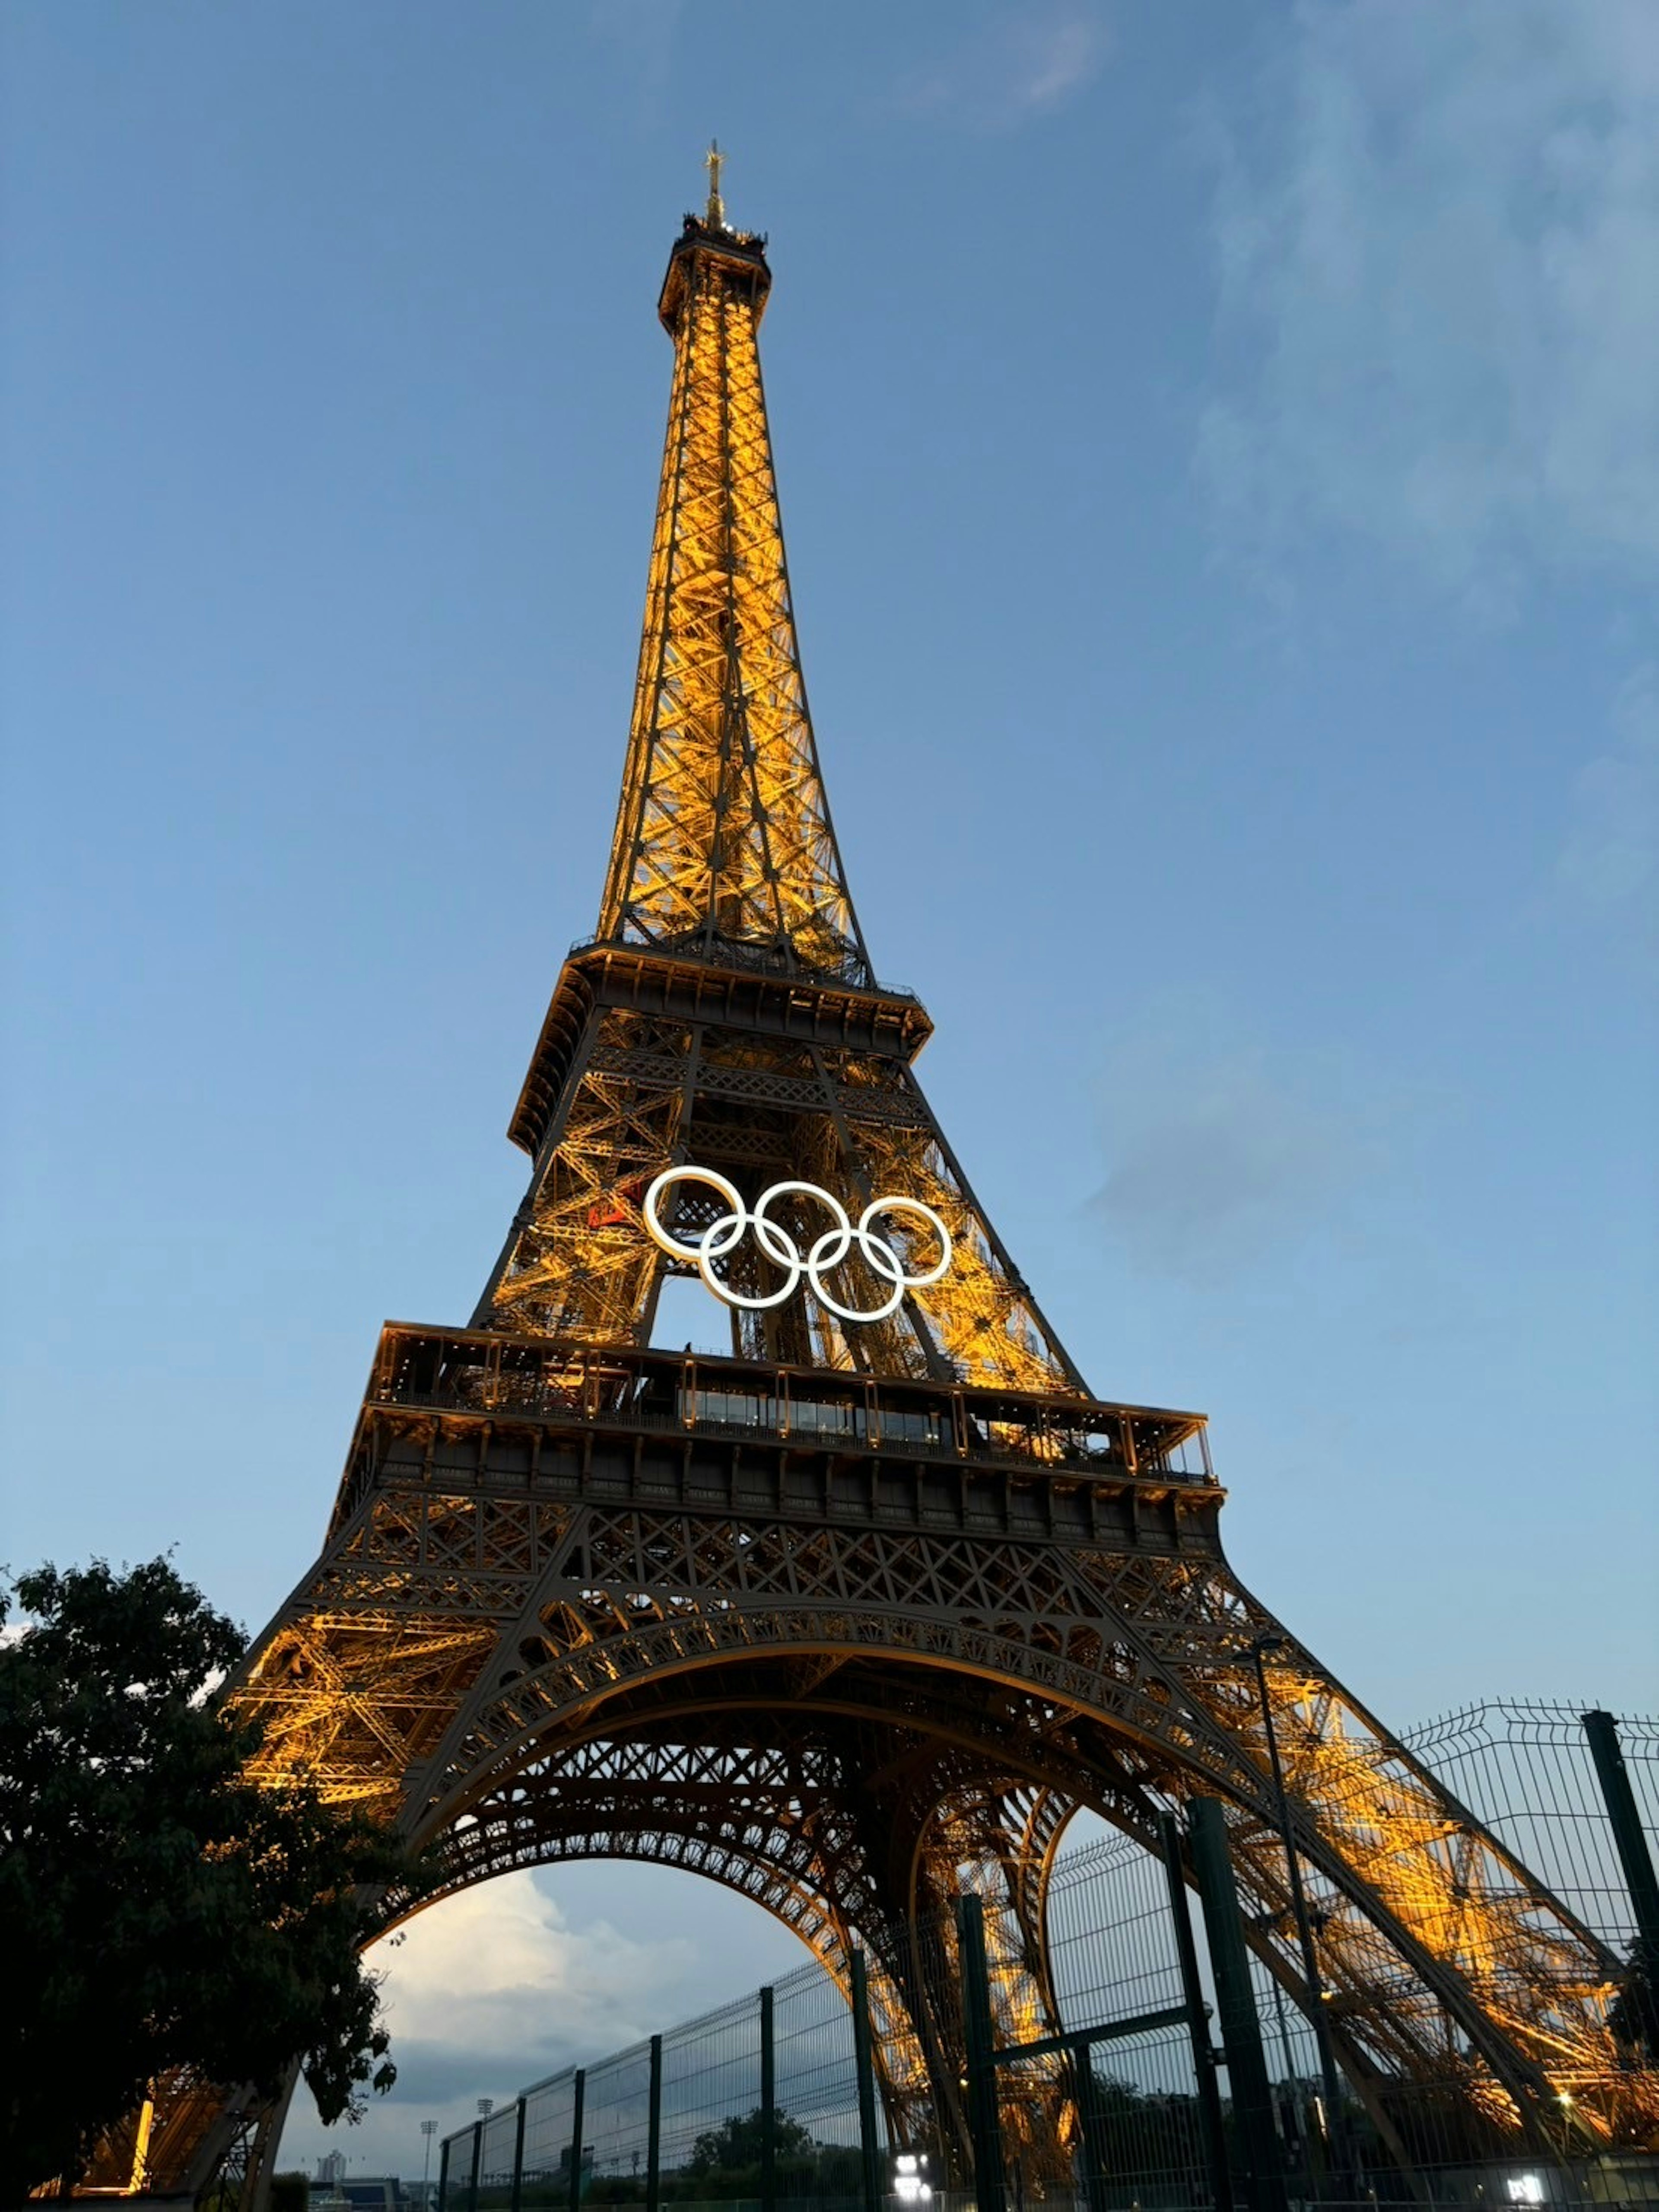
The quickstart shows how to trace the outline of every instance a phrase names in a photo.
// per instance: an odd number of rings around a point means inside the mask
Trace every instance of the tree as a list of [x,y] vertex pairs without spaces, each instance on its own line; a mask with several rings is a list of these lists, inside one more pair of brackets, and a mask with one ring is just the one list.
[[1148,2092],[1126,2078],[1104,2070],[1091,2071],[1083,2088],[1091,2100],[1085,2124],[1085,2159],[1091,2172],[1094,2197],[1103,2198],[1115,2192],[1143,2202],[1148,2179],[1160,2174],[1201,2173],[1204,2153],[1197,2099],[1189,2094]]
[[[763,2155],[765,2108],[757,2106],[746,2116],[729,2116],[716,2128],[697,2136],[684,2171],[699,2179],[759,2168]],[[777,2160],[804,2156],[818,2148],[808,2130],[779,2107],[773,2107],[774,2154]]]
[[[45,1565],[12,1584],[26,1621],[0,1645],[0,1943],[11,2001],[0,2008],[0,2203],[18,2203],[31,2187],[81,2167],[102,2133],[137,2107],[152,2081],[183,2068],[219,2084],[252,2083],[274,2095],[297,2057],[325,2122],[361,2114],[364,2086],[383,2092],[393,2081],[374,1978],[362,1965],[367,1895],[416,1873],[382,1830],[325,1805],[303,1780],[278,1790],[253,1785],[243,1775],[258,1735],[210,1692],[243,1653],[243,1635],[161,1558],[119,1575],[101,1561],[78,1571]],[[0,1625],[10,1603],[0,1589]]]

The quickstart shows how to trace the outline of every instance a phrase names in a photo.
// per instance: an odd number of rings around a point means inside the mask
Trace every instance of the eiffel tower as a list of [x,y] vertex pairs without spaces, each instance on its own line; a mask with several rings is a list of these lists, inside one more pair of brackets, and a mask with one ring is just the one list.
[[[878,982],[856,916],[825,793],[800,666],[757,339],[771,282],[764,241],[726,222],[715,163],[706,211],[684,218],[658,303],[674,368],[626,766],[597,931],[562,965],[510,1126],[532,1168],[526,1196],[467,1328],[385,1327],[321,1554],[253,1650],[237,1696],[265,1729],[258,1768],[274,1783],[301,1769],[441,1856],[444,1896],[507,1870],[598,1856],[691,1869],[764,1905],[841,1978],[861,1946],[885,2027],[886,2097],[897,2122],[925,2100],[960,2135],[956,2064],[935,1992],[894,1930],[971,1887],[1001,1904],[1021,1940],[993,1962],[1005,2005],[1042,2033],[1058,2021],[1042,1940],[1046,1884],[1066,1820],[1085,1807],[1152,1847],[1158,1815],[1200,1792],[1223,1799],[1253,1947],[1294,2002],[1321,2013],[1334,2057],[1382,2125],[1413,2085],[1458,2081],[1470,2106],[1523,2141],[1601,2148],[1652,2130],[1659,2081],[1623,2068],[1604,2020],[1617,1962],[1241,1584],[1226,1561],[1203,1418],[1094,1398],[981,1206],[915,1075],[932,1024],[915,997]],[[199,2087],[156,2113],[151,2185],[201,2180],[248,2112]],[[658,1295],[673,1276],[699,1277],[729,1313],[729,1357],[652,1349]],[[1289,1820],[1316,1931],[1316,1990],[1286,1876]]]

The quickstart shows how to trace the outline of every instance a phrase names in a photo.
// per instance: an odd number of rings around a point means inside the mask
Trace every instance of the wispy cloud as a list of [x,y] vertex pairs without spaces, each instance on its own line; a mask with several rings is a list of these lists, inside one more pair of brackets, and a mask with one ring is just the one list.
[[1039,0],[1039,4],[1000,9],[985,19],[901,82],[894,103],[901,112],[982,130],[1009,130],[1060,108],[1093,81],[1106,61],[1110,42],[1103,12],[1083,0]]
[[1515,608],[1536,575],[1589,573],[1649,585],[1659,574],[1659,16],[1647,0],[1603,0],[1580,9],[1529,0],[1304,0],[1250,96],[1207,112],[1204,134],[1217,166],[1215,234],[1220,288],[1218,387],[1200,422],[1199,469],[1214,496],[1227,543],[1279,584],[1336,537],[1371,541],[1474,604],[1501,614]]
[[1404,1102],[1356,1085],[1327,1056],[1239,1041],[1198,1007],[1156,1031],[1122,1041],[1109,1060],[1101,1093],[1102,1135],[1109,1172],[1092,1202],[1108,1232],[1138,1273],[1210,1286],[1234,1279],[1264,1261],[1287,1255],[1342,1218],[1351,1196],[1389,1160],[1391,1128],[1404,1115]]

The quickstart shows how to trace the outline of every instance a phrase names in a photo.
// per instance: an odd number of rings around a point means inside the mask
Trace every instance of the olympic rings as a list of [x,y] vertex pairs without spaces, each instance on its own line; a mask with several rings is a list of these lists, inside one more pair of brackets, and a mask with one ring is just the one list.
[[[907,1291],[924,1288],[941,1279],[952,1261],[952,1242],[945,1224],[930,1207],[911,1198],[890,1195],[872,1200],[854,1227],[841,1202],[819,1187],[799,1180],[786,1180],[767,1188],[750,1211],[734,1184],[714,1170],[682,1165],[663,1171],[647,1188],[642,1206],[644,1224],[653,1242],[671,1256],[696,1264],[707,1288],[728,1304],[752,1310],[779,1306],[797,1289],[805,1273],[821,1304],[842,1322],[867,1322],[886,1318],[896,1311]],[[693,1244],[677,1240],[663,1225],[658,1210],[660,1199],[672,1186],[683,1182],[702,1183],[719,1194],[729,1209]],[[782,1287],[762,1296],[740,1293],[714,1274],[712,1263],[732,1251],[750,1225],[761,1250],[787,1274]],[[936,1233],[941,1256],[930,1270],[909,1276],[893,1245],[870,1228],[877,1217],[902,1213],[920,1217]],[[874,1273],[893,1286],[883,1303],[868,1312],[841,1304],[824,1287],[823,1274],[843,1262],[855,1244]],[[804,1257],[792,1235],[769,1215],[771,1203],[792,1192],[812,1200],[828,1210],[833,1224],[817,1237]]]

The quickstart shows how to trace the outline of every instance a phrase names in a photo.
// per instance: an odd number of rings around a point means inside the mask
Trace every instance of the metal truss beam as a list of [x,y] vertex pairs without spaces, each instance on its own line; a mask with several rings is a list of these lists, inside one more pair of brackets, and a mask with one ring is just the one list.
[[[973,1192],[913,1072],[932,1025],[910,994],[878,985],[848,890],[802,683],[756,335],[771,283],[762,240],[731,230],[714,206],[674,246],[659,310],[676,345],[672,389],[625,772],[598,928],[561,973],[511,1127],[532,1163],[529,1186],[468,1330],[386,1328],[322,1553],[252,1650],[233,1699],[264,1731],[252,1771],[274,1787],[299,1774],[443,1854],[447,1893],[506,1869],[600,1853],[686,1866],[755,1897],[839,1973],[854,1940],[869,1951],[890,2108],[963,2137],[948,1905],[965,1889],[999,1906],[988,1966],[1023,2041],[1051,2039],[1056,2020],[1043,1902],[1056,1839],[1072,1808],[1089,1805],[1156,1849],[1159,1814],[1218,1797],[1253,1942],[1286,1989],[1306,1999],[1282,1833],[1287,1818],[1302,1865],[1334,2044],[1367,2096],[1449,2081],[1500,2127],[1593,2147],[1640,2142],[1659,2131],[1659,2076],[1629,2065],[1606,2024],[1619,1963],[1238,1582],[1224,1559],[1201,1418],[1094,1401]],[[772,1184],[815,1184],[854,1214],[884,1194],[922,1202],[949,1230],[951,1265],[878,1322],[846,1322],[805,1278],[782,1304],[733,1310],[731,1358],[677,1358],[648,1349],[668,1258],[644,1230],[644,1193],[663,1169],[714,1165],[750,1206]],[[185,2082],[157,2117],[158,2177],[198,2188],[247,2112]],[[773,1294],[778,1262],[748,1240],[722,1263],[739,1298]],[[842,1261],[840,1304],[881,1303],[885,1286],[856,1249]],[[823,1227],[798,1189],[771,1216],[803,1251]],[[1043,2124],[1058,2142],[1074,2123],[1061,2096]],[[911,1931],[930,1916],[946,1931],[931,1950]]]

